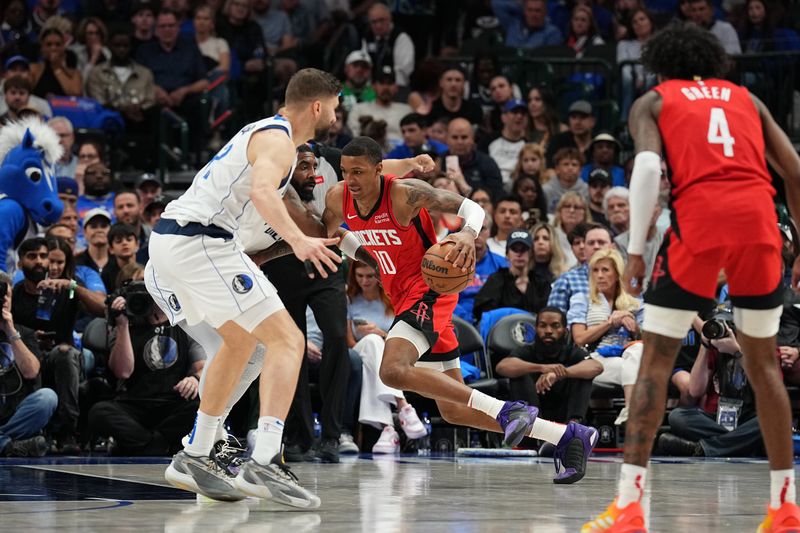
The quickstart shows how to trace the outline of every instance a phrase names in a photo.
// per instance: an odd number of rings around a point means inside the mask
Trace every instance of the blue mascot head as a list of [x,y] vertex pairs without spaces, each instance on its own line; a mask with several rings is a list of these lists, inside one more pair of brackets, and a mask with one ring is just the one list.
[[35,222],[42,225],[51,225],[60,219],[64,207],[58,196],[56,181],[53,175],[53,165],[61,156],[63,151],[55,132],[37,118],[30,118],[22,121],[10,123],[0,129],[0,195],[19,203],[27,210]]

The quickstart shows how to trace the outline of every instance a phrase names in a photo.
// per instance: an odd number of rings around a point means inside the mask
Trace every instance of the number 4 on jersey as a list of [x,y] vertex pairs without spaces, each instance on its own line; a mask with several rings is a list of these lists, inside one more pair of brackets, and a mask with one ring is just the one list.
[[721,144],[723,147],[723,156],[732,158],[734,155],[733,145],[735,144],[735,139],[731,136],[725,112],[722,108],[712,108],[711,110],[708,133],[708,144]]

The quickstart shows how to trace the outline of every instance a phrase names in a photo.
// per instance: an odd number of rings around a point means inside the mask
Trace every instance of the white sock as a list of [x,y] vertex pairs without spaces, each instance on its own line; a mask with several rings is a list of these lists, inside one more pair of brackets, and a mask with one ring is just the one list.
[[477,390],[473,390],[468,401],[468,406],[474,409],[482,412],[496,419],[503,407],[505,402],[496,399]]
[[789,469],[785,470],[770,470],[770,507],[777,510],[784,502],[792,503],[796,503],[795,473],[794,469]]
[[194,428],[190,434],[188,444],[184,449],[189,455],[198,456],[208,456],[215,442],[215,438],[218,426],[219,426],[221,417],[208,415],[200,411],[198,411]]
[[225,427],[225,422],[227,418],[228,413],[227,411],[220,417],[220,421],[215,434],[215,438],[214,442],[225,441],[227,442],[228,437],[228,433]]
[[269,464],[275,455],[279,453],[281,449],[282,437],[284,426],[283,421],[277,418],[268,416],[259,417],[256,442],[252,457],[258,463],[264,465]]
[[537,417],[534,422],[528,436],[532,438],[544,440],[552,444],[557,445],[565,433],[567,428],[566,425],[553,422]]
[[647,468],[625,463],[622,466],[618,488],[617,507],[622,508],[626,507],[629,503],[640,501],[644,495],[647,473]]

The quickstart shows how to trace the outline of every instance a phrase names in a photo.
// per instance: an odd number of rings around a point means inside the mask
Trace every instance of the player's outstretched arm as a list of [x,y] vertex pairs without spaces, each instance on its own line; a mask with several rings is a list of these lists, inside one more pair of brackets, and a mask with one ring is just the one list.
[[635,101],[629,116],[629,127],[635,142],[636,153],[630,188],[630,237],[628,249],[629,256],[624,277],[626,289],[633,294],[640,294],[643,288],[645,272],[645,263],[642,256],[651,222],[658,198],[661,164],[662,141],[657,122],[657,118],[660,111],[661,99],[657,92],[651,91]]
[[296,256],[302,261],[310,261],[323,278],[327,277],[326,267],[336,272],[336,264],[341,262],[341,258],[326,246],[338,243],[338,239],[325,239],[306,236],[292,219],[278,192],[278,188],[282,179],[287,175],[296,156],[296,150],[291,141],[284,133],[278,130],[267,130],[253,134],[247,150],[248,160],[252,166],[252,186],[250,197],[259,214],[292,248]]
[[[788,137],[778,125],[765,105],[755,96],[751,96],[760,114],[765,142],[766,160],[785,181],[786,187],[787,206],[794,221],[800,224],[800,158]],[[792,274],[792,288],[800,293],[800,257],[798,257],[793,265]]]
[[425,154],[421,154],[412,158],[400,159],[385,159],[382,161],[384,174],[390,174],[399,176],[403,176],[408,173],[413,171],[426,172],[432,172],[435,168],[435,163],[429,155]]
[[323,222],[330,236],[336,236],[340,238],[339,247],[346,256],[352,259],[369,265],[379,272],[378,265],[374,257],[363,247],[355,234],[341,227],[343,221],[342,204],[343,200],[344,182],[340,182],[326,192],[326,205],[323,214]]
[[449,191],[434,188],[429,184],[419,179],[406,179],[395,183],[392,190],[392,202],[396,213],[402,213],[402,220],[412,220],[422,208],[449,213],[457,214],[464,219],[465,223],[461,231],[448,235],[443,242],[451,242],[455,244],[447,253],[445,260],[450,261],[465,272],[471,271],[474,267],[475,261],[474,241],[478,234],[486,216],[485,212],[477,203]]

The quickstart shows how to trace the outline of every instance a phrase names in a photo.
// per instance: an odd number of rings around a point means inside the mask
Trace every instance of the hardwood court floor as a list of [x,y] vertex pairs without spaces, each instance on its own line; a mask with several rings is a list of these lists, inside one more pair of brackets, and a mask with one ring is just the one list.
[[[611,455],[592,459],[586,479],[572,486],[552,485],[552,460],[536,458],[382,457],[345,457],[340,465],[313,463],[293,466],[304,485],[320,494],[323,506],[314,512],[301,512],[273,504],[249,500],[236,503],[197,504],[194,495],[170,487],[163,479],[166,459],[74,458],[22,461],[0,460],[0,532],[44,531],[206,533],[234,531],[273,533],[338,532],[389,533],[481,532],[576,533],[586,519],[602,511],[613,498],[620,459]],[[647,505],[651,532],[755,532],[767,502],[768,468],[764,461],[680,460],[656,459],[653,464]]]

